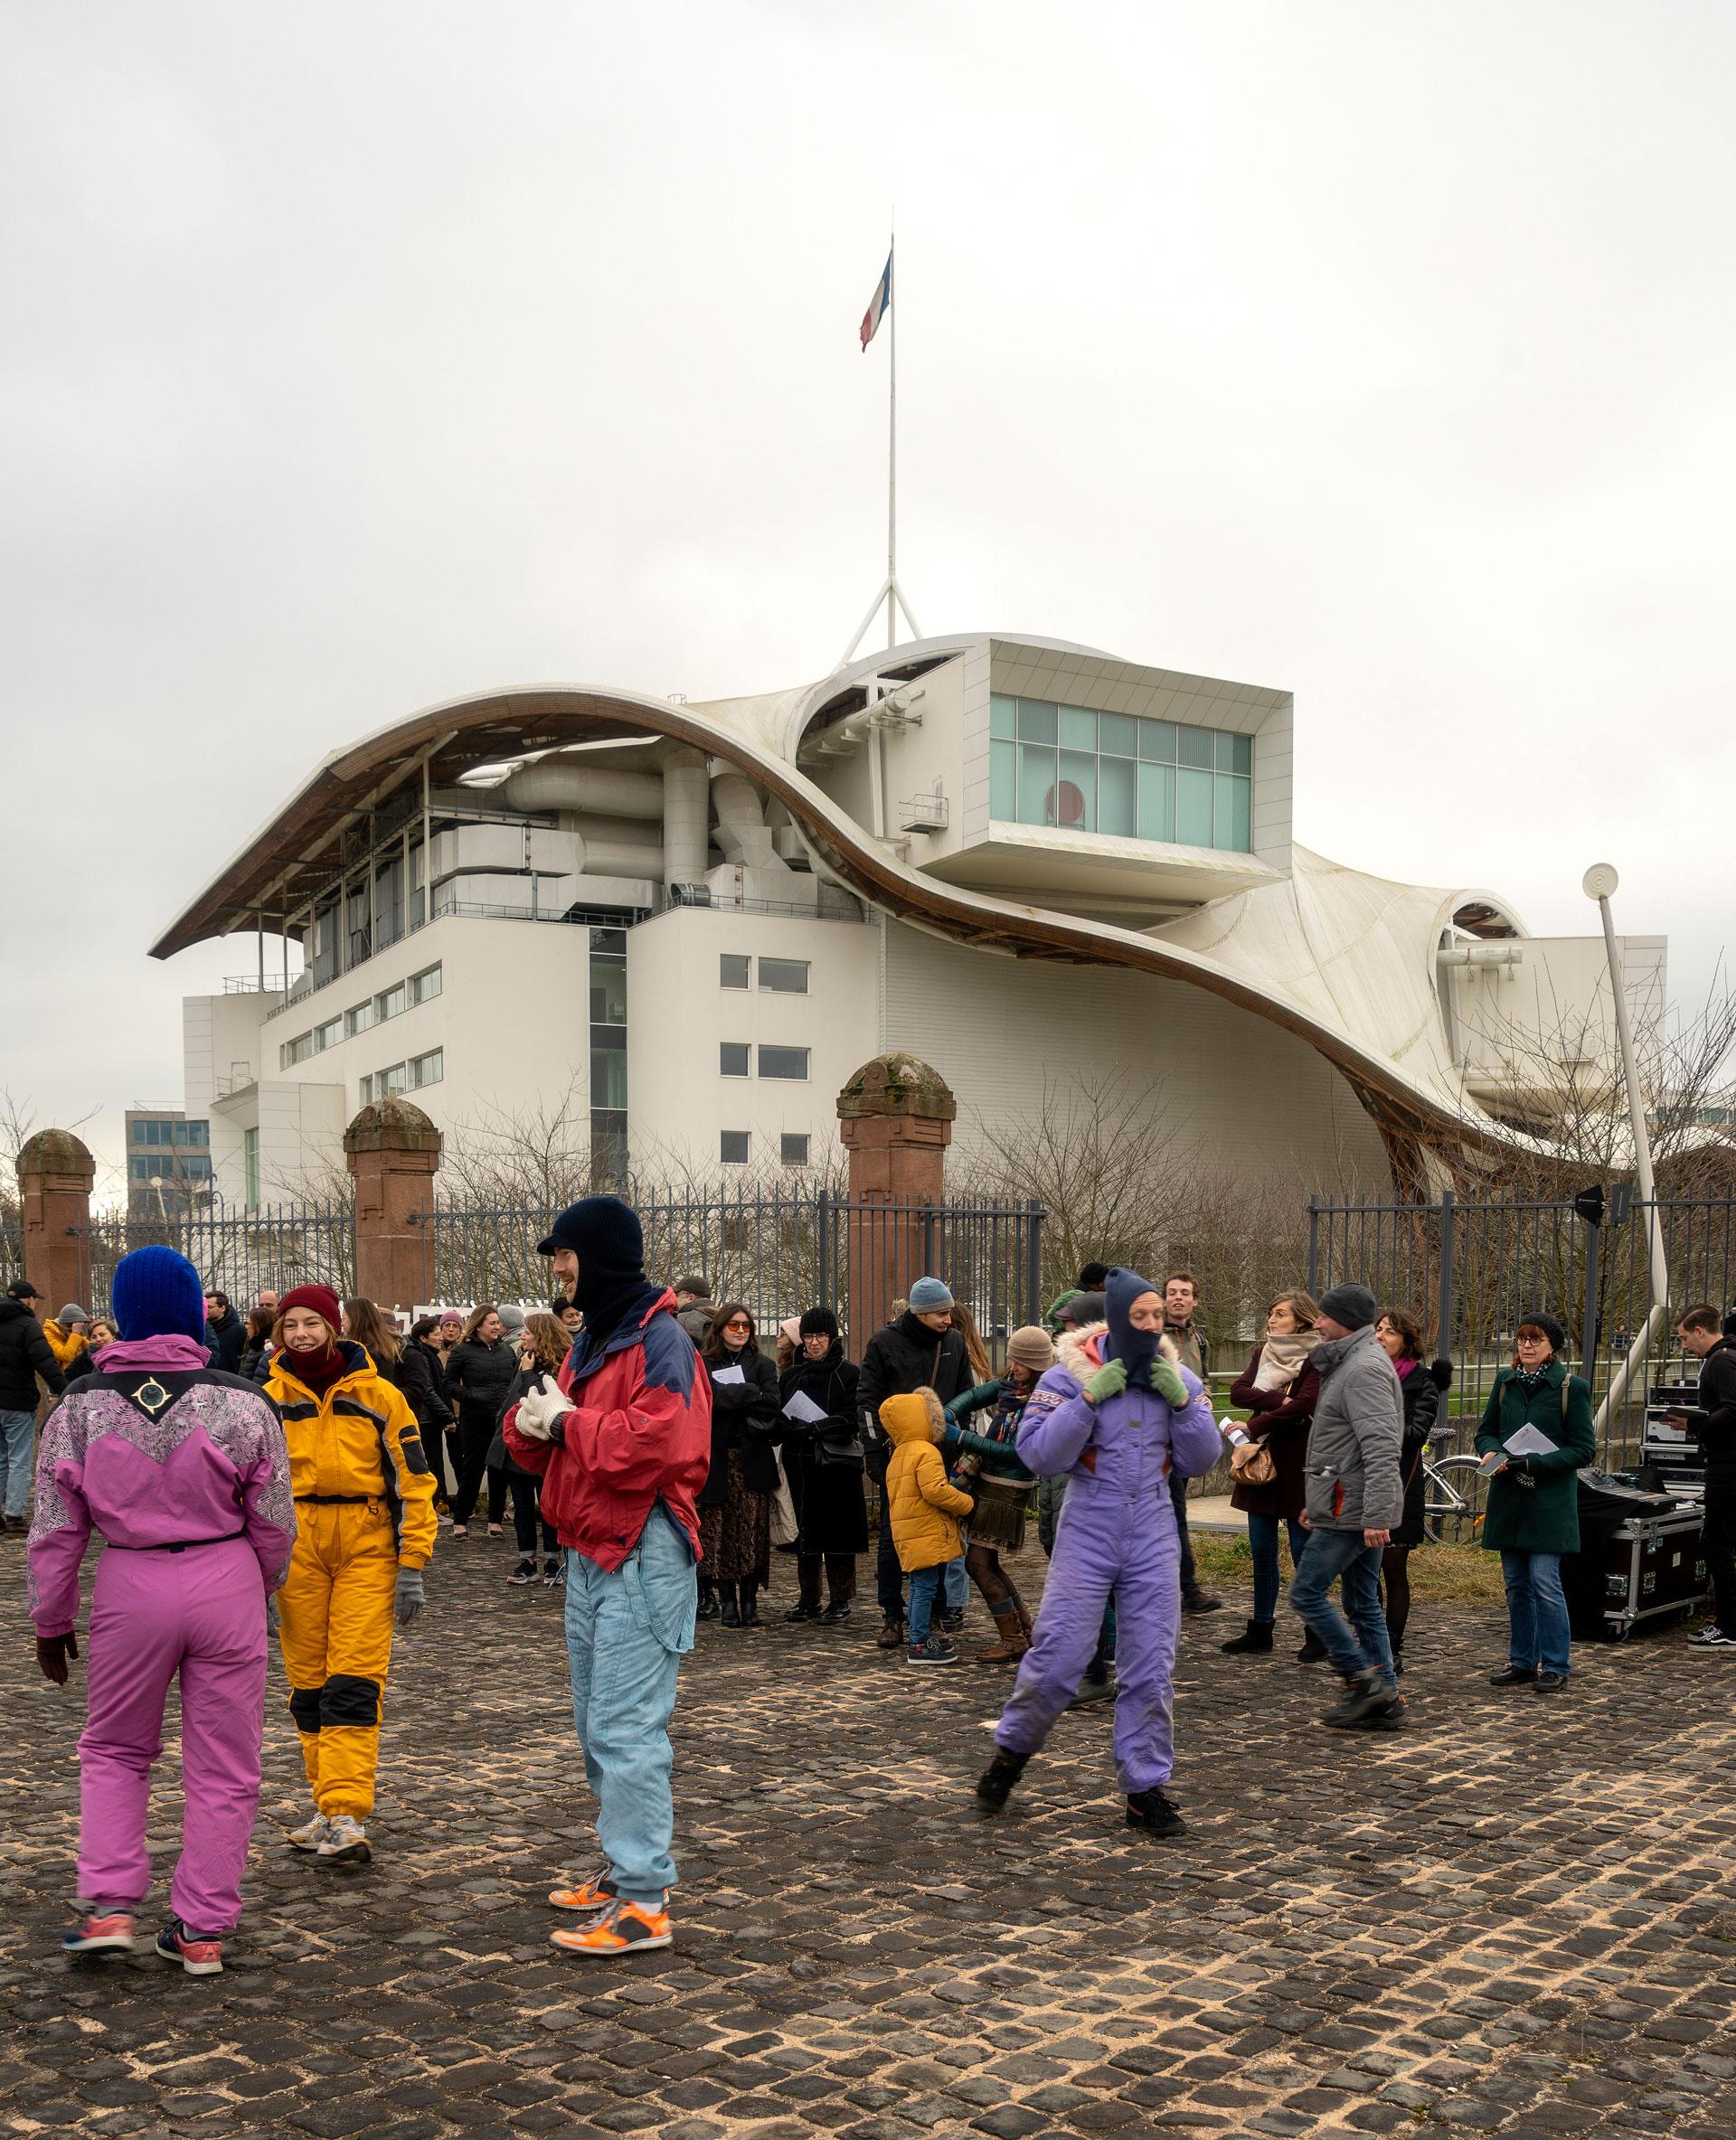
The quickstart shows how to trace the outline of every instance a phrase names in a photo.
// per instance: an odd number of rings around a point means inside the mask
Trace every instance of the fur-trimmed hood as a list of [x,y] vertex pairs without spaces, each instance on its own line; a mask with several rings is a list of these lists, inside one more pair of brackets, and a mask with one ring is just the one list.
[[[1080,1388],[1104,1362],[1103,1342],[1109,1327],[1104,1320],[1077,1331],[1063,1333],[1056,1343],[1057,1362]],[[1179,1353],[1174,1342],[1165,1331],[1160,1339],[1159,1350],[1172,1364],[1180,1365]]]
[[935,1390],[925,1385],[911,1392],[890,1397],[881,1404],[879,1417],[890,1440],[897,1447],[910,1442],[941,1443],[945,1438],[946,1414]]

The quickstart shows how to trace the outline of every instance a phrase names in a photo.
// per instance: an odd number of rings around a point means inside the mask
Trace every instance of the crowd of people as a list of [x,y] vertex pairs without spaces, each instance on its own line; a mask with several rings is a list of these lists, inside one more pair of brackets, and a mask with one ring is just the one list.
[[[329,1866],[365,1864],[392,1636],[419,1615],[437,1541],[466,1541],[486,1491],[487,1533],[501,1536],[510,1502],[518,1558],[506,1580],[561,1592],[575,1721],[603,1859],[593,1877],[552,1893],[558,1946],[614,1956],[668,1944],[674,1812],[669,1733],[680,1659],[703,1617],[735,1633],[759,1628],[778,1553],[794,1563],[788,1623],[835,1628],[853,1616],[860,1557],[873,1550],[880,1645],[921,1670],[961,1662],[953,1640],[973,1587],[995,1628],[976,1664],[1016,1668],[976,1800],[995,1815],[1070,1705],[1112,1695],[1114,1760],[1129,1825],[1159,1837],[1186,1833],[1173,1797],[1172,1673],[1181,1617],[1221,1608],[1199,1581],[1187,1527],[1186,1485],[1224,1462],[1252,1551],[1252,1612],[1222,1650],[1239,1661],[1272,1654],[1287,1544],[1303,1661],[1329,1664],[1343,1687],[1322,1720],[1338,1730],[1401,1730],[1410,1551],[1423,1540],[1423,1455],[1451,1381],[1410,1310],[1354,1283],[1280,1292],[1219,1421],[1195,1278],[1089,1264],[1041,1324],[1010,1332],[997,1375],[970,1313],[939,1276],[921,1277],[853,1362],[832,1308],[818,1304],[769,1329],[694,1272],[670,1287],[646,1275],[637,1216],[613,1196],[569,1206],[541,1246],[561,1289],[543,1311],[493,1303],[420,1316],[406,1333],[373,1303],[306,1284],[241,1314],[170,1249],[140,1249],[116,1268],[108,1321],[69,1303],[46,1321],[27,1282],[0,1302],[0,1431],[7,1530],[24,1529],[38,1388],[54,1397],[37,1450],[28,1560],[39,1664],[58,1685],[76,1658],[80,1566],[92,1534],[103,1540],[90,1610],[74,1955],[129,1946],[149,1879],[145,1809],[169,1681],[180,1677],[187,1828],[157,1952],[194,1974],[220,1969],[258,1805],[268,1627],[278,1634],[311,1807],[287,1843]],[[1483,1543],[1502,1552],[1511,1649],[1492,1683],[1558,1693],[1572,1669],[1560,1558],[1578,1546],[1575,1473],[1596,1458],[1589,1385],[1570,1371],[1561,1323],[1542,1310],[1523,1320],[1477,1432],[1489,1482]],[[1679,1330],[1703,1364],[1699,1430],[1736,1478],[1736,1354],[1712,1308],[1689,1309]],[[1717,1613],[1702,1643],[1736,1647],[1729,1510],[1708,1505]],[[1034,1610],[1018,1568],[1032,1513],[1048,1568]]]

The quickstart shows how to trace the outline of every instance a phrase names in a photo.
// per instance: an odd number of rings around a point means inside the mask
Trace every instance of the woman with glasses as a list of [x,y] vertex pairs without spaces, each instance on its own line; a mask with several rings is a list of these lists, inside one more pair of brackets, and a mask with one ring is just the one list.
[[770,1504],[778,1483],[774,1441],[778,1421],[778,1382],[774,1362],[759,1350],[753,1317],[743,1303],[727,1302],[715,1313],[701,1356],[712,1381],[712,1463],[710,1475],[699,1499],[703,1568],[711,1597],[702,1596],[700,1614],[731,1628],[759,1626],[758,1593],[769,1583],[770,1559]]

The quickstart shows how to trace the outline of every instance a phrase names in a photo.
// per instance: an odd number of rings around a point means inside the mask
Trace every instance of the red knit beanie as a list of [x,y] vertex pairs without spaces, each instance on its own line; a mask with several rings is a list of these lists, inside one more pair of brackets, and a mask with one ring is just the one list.
[[308,1283],[297,1287],[279,1297],[278,1315],[279,1321],[296,1308],[308,1309],[325,1318],[335,1338],[342,1332],[342,1311],[337,1296],[330,1287],[319,1283]]

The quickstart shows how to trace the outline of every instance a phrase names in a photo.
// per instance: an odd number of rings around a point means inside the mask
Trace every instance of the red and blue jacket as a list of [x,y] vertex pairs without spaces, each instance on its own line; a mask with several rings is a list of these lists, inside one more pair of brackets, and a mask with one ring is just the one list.
[[563,1440],[559,1446],[527,1438],[516,1431],[516,1404],[504,1417],[505,1444],[517,1463],[542,1477],[542,1513],[562,1542],[612,1573],[628,1559],[658,1501],[689,1538],[697,1561],[700,1551],[696,1499],[711,1464],[711,1383],[686,1334],[675,1320],[674,1293],[649,1284],[598,1351],[581,1336],[557,1374],[558,1386],[575,1408],[563,1416]]

